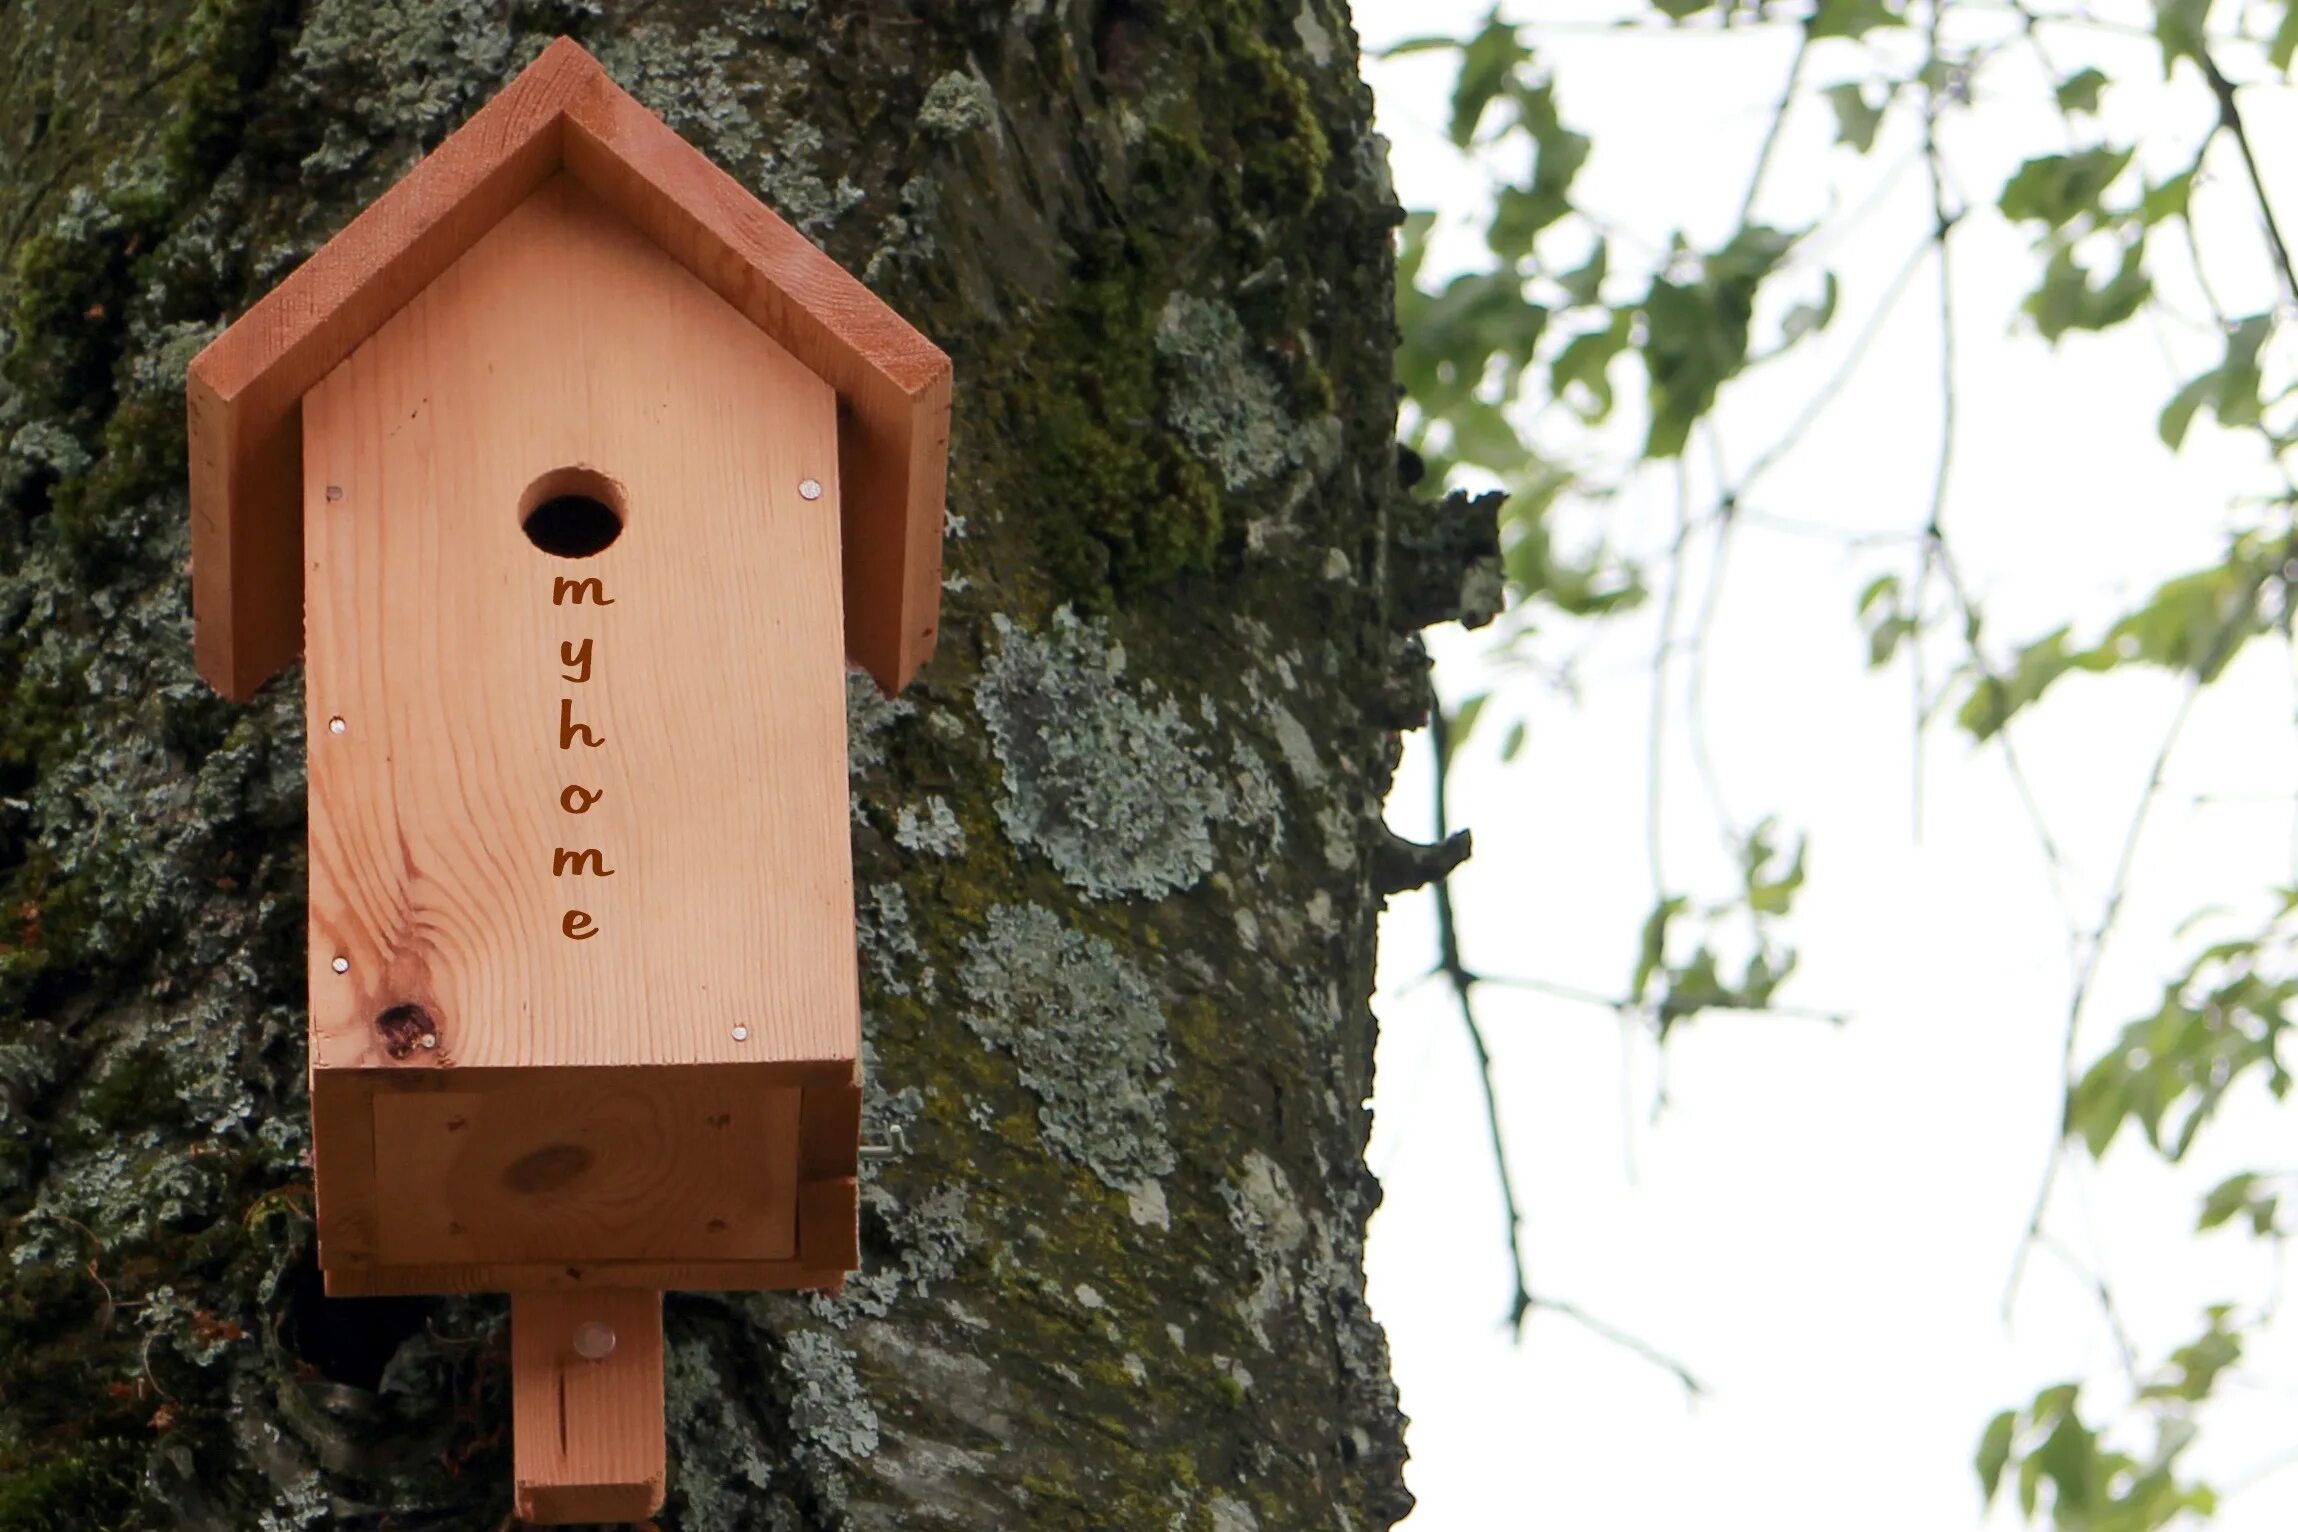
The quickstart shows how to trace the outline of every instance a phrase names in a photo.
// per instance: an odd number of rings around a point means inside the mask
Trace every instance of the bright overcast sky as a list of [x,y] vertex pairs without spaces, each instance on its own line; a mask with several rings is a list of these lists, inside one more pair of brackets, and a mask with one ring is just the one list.
[[[1658,1054],[1605,1010],[1522,992],[1485,991],[1535,1284],[1682,1359],[1712,1390],[1694,1407],[1671,1377],[1550,1314],[1511,1347],[1502,1225],[1470,1055],[1444,987],[1414,984],[1434,955],[1427,898],[1399,898],[1385,925],[1374,1165],[1388,1188],[1369,1262],[1412,1428],[1413,1532],[1744,1526],[1775,1532],[1928,1532],[1983,1524],[1970,1458],[1987,1417],[2064,1378],[2115,1386],[2114,1348],[2082,1278],[2038,1255],[2007,1325],[2004,1286],[2055,1132],[2069,965],[2066,916],[1998,755],[1942,728],[1923,744],[1921,841],[1916,838],[1908,673],[1866,671],[1855,592],[1903,555],[1750,529],[1736,545],[1708,661],[1709,738],[1731,812],[1745,822],[1775,810],[1811,836],[1811,876],[1789,934],[1805,960],[1785,999],[1854,1016],[1848,1028],[1770,1017],[1699,1017],[1666,1051],[1667,1109],[1653,1117]],[[2000,640],[2109,619],[2164,576],[2218,557],[2230,497],[2258,487],[2255,455],[2206,425],[2175,461],[2156,442],[2153,417],[2178,380],[2216,362],[2209,337],[2134,328],[2050,350],[2007,325],[2031,269],[2024,236],[1988,212],[1957,233],[1963,427],[1947,524]],[[1652,893],[1644,833],[1652,613],[1587,651],[1579,704],[1516,679],[1507,709],[1530,721],[1530,746],[1512,767],[1494,763],[1496,702],[1460,770],[1453,813],[1476,832],[1476,859],[1455,879],[1471,966],[1619,994]],[[2119,937],[2085,1017],[2084,1058],[2155,1003],[2160,981],[2198,939],[2172,930],[2204,904],[2234,907],[2215,935],[2254,928],[2267,886],[2292,879],[2293,693],[2281,652],[2261,643],[2204,702],[2171,764]],[[1778,28],[1680,39],[1534,35],[1560,82],[1565,118],[1596,141],[1578,196],[1655,247],[1677,226],[1711,242],[1729,228],[1793,42]],[[2263,1301],[2272,1275],[2241,1235],[2190,1235],[2198,1194],[2233,1169],[2288,1167],[2289,1123],[2249,1104],[2175,1177],[2124,1143],[2102,1173],[2062,1177],[2050,1226],[2071,1253],[2110,1276],[2146,1367],[2196,1331],[2204,1304]],[[1766,483],[1764,510],[1854,532],[1920,526],[1937,443],[1936,307],[1914,303],[1796,459]],[[2068,862],[2080,919],[2094,912],[2178,688],[2158,675],[2069,681],[2029,720],[2020,745]],[[2242,1488],[2216,1523],[2232,1532],[2283,1532],[2298,1516],[2298,1470],[2274,1471],[2298,1442],[2298,1342],[2287,1326],[2228,1389],[2235,1401],[2191,1464]],[[1467,222],[1488,182],[1443,142],[1451,62],[1428,54],[1368,65],[1403,202]],[[2039,86],[2009,72],[1980,119],[1948,144],[1982,207],[2018,158],[2064,146]],[[1898,156],[1853,162],[1817,105],[1791,122],[1761,215],[1793,226]],[[1841,346],[1924,229],[1928,191],[1908,175],[1842,250]],[[1709,810],[1677,727],[1663,764],[1671,878],[1693,884],[1714,874]],[[2135,83],[2109,96],[2110,123],[2176,123],[2175,143],[2193,142],[2194,98],[2161,88],[2159,54],[2146,43],[2096,63]],[[1838,355],[1823,347],[1724,424],[1741,464],[1766,445]],[[1482,3],[1359,0],[1367,51],[1409,35],[1475,27]],[[2286,219],[2298,202],[2297,111],[2263,89],[2244,98]],[[2271,301],[2254,228],[2232,217],[2216,281],[2236,313]],[[1654,479],[1604,510],[1618,533],[1648,544],[1675,514],[1668,484]],[[1406,834],[1428,829],[1426,741],[1414,738],[1389,817]],[[1481,638],[1433,634],[1448,697],[1482,689]],[[1600,6],[1549,0],[1544,18],[1598,19]]]

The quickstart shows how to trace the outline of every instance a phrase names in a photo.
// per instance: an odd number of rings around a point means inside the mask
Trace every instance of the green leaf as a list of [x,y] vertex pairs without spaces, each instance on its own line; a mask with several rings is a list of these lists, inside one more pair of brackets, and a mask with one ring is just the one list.
[[1669,925],[1686,907],[1686,900],[1679,895],[1661,901],[1648,916],[1641,933],[1638,960],[1629,992],[1632,1001],[1642,1001],[1652,978],[1664,966],[1666,939]]
[[1806,336],[1823,331],[1835,316],[1840,298],[1840,287],[1835,272],[1829,271],[1824,277],[1821,296],[1815,301],[1798,304],[1787,312],[1782,321],[1782,347],[1792,345]]
[[2188,211],[2195,171],[2190,168],[2157,185],[2149,183],[2142,199],[2140,211],[2143,222],[2150,226],[2174,217],[2185,217]]
[[1487,108],[1503,89],[1519,66],[1532,56],[1519,40],[1516,28],[1501,22],[1495,11],[1481,31],[1462,48],[1462,62],[1454,90],[1449,136],[1456,147],[1466,148],[1473,140]]
[[2239,320],[2228,336],[2226,356],[2218,368],[2187,381],[2166,406],[2158,422],[2158,431],[2165,444],[2175,450],[2180,446],[2198,409],[2207,403],[2222,426],[2236,427],[2255,424],[2261,416],[2259,355],[2275,324],[2271,313],[2262,313]]
[[2070,629],[2063,627],[2019,650],[2009,675],[1982,677],[1958,713],[1958,721],[1975,740],[1986,741],[2001,731],[2016,712],[2038,700],[2051,684],[2070,670],[2101,671],[2112,667],[2114,655],[2098,650],[2074,650],[2067,643]]
[[2125,244],[2117,270],[2103,282],[2094,282],[2093,277],[2076,259],[2072,243],[2055,237],[2040,286],[2022,304],[2046,340],[2055,342],[2069,330],[2102,331],[2127,320],[2137,313],[2151,293],[2151,281],[2143,264],[2143,235]]
[[2294,54],[2298,56],[2298,5],[2285,0],[2282,15],[2269,49],[2269,61],[2276,70],[2288,74]]
[[1455,751],[1468,740],[1484,708],[1490,699],[1490,693],[1478,693],[1465,699],[1453,713],[1448,725],[1448,744]]
[[1750,321],[1759,287],[1794,245],[1794,236],[1760,224],[1742,227],[1723,248],[1706,257],[1694,280],[1655,279],[1643,305],[1645,328],[1642,347],[1649,387],[1650,421],[1644,455],[1662,459],[1680,454],[1694,424],[1710,410],[1722,384],[1737,374],[1746,364]]
[[[1561,349],[1550,364],[1550,388],[1552,395],[1572,406],[1585,420],[1594,423],[1607,417],[1615,399],[1609,376],[1609,366],[1627,346],[1632,332],[1632,314],[1626,310],[1615,311],[1611,325],[1576,337]],[[1591,396],[1588,405],[1579,404],[1568,391],[1576,383]]]
[[2069,154],[2053,154],[2026,160],[2005,185],[1997,203],[2001,212],[2013,221],[2036,219],[2055,229],[2086,212],[2098,213],[2099,198],[2130,163],[2132,151],[2100,147]]
[[2198,375],[2182,386],[2165,406],[2158,420],[2158,435],[2165,445],[2175,452],[2180,448],[2196,413],[2214,394],[2218,376],[2216,372]]
[[1609,248],[1607,239],[1598,238],[1587,260],[1579,267],[1557,279],[1572,306],[1593,306],[1600,301],[1602,283],[1608,271]]
[[2203,1232],[2222,1226],[2238,1216],[2248,1216],[2254,1233],[2263,1239],[2274,1232],[2278,1199],[2270,1194],[2260,1194],[2265,1180],[2255,1172],[2242,1172],[2224,1179],[2205,1196],[2197,1223],[2197,1232]]
[[1526,722],[1520,718],[1512,722],[1504,737],[1499,753],[1499,759],[1504,764],[1513,762],[1521,752],[1526,742],[1528,733]]
[[1984,1502],[1991,1504],[1996,1494],[2013,1445],[2016,1426],[2016,1412],[2006,1409],[1992,1418],[1983,1433],[1976,1457],[1976,1467],[1983,1491]]
[[2098,115],[2102,88],[2109,83],[2108,78],[2097,69],[2086,67],[2057,86],[2055,94],[2058,105],[2064,113]]
[[1815,40],[1830,37],[1859,38],[1875,28],[1905,26],[1905,18],[1882,0],[1821,0],[1809,23],[1809,36]]
[[2111,650],[2117,660],[2144,663],[2190,673],[2205,682],[2214,680],[2241,645],[2264,625],[2257,600],[2267,572],[2258,564],[2256,551],[2239,547],[2227,562],[2171,579],[2156,588],[2145,604],[2116,622],[2100,649]]
[[1872,149],[1891,96],[1888,88],[1881,105],[1869,105],[1862,84],[1847,82],[1830,87],[1823,92],[1834,112],[1837,125],[1836,142],[1849,145],[1863,155]]
[[2207,15],[2211,7],[2211,0],[2154,0],[2155,34],[2160,45],[2166,80],[2176,60],[2181,57],[2200,57],[2205,44]]

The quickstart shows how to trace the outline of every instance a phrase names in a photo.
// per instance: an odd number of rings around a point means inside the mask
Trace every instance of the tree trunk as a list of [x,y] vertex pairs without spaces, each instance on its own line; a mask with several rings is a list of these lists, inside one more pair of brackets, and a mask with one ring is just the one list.
[[777,6],[665,0],[89,0],[0,11],[0,1228],[0,1528],[497,1528],[509,1512],[505,1301],[324,1299],[313,1262],[303,1051],[303,749],[298,675],[242,708],[210,696],[190,671],[182,381],[189,356],[561,32],[951,351],[959,380],[942,652],[900,703],[852,690],[852,800],[869,1076],[866,1139],[893,1147],[864,1184],[864,1271],[839,1295],[675,1295],[668,1304],[671,1528],[1374,1528],[1403,1513],[1401,1422],[1361,1280],[1374,923],[1383,893],[1427,865],[1386,840],[1379,815],[1399,728],[1419,721],[1427,688],[1411,629],[1488,587],[1490,531],[1406,503],[1394,472],[1390,231],[1397,217],[1340,0],[796,0]]

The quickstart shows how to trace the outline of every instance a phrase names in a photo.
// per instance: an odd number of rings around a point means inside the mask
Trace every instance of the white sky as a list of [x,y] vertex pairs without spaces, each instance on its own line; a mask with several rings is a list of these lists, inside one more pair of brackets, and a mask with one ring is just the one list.
[[[1788,934],[1805,958],[1785,1000],[1854,1014],[1847,1029],[1773,1017],[1703,1016],[1670,1041],[1667,1109],[1654,1120],[1655,1048],[1600,1008],[1488,988],[1480,1002],[1497,1055],[1536,1291],[1579,1304],[1685,1361],[1712,1392],[1693,1407],[1670,1377],[1552,1315],[1509,1344],[1503,1232],[1469,1050],[1442,985],[1413,986],[1435,951],[1426,896],[1397,899],[1383,929],[1382,1040],[1373,1161],[1387,1188],[1368,1262],[1412,1428],[1413,1532],[1718,1525],[1787,1532],[2015,1526],[2015,1512],[1983,1520],[1970,1459],[1986,1418],[2060,1379],[2097,1379],[2086,1416],[2115,1394],[2114,1350],[2083,1279],[2038,1255],[2007,1326],[2003,1287],[2058,1121],[2058,1053],[2070,975],[2065,918],[1999,756],[1944,728],[1923,741],[1923,837],[1913,835],[1909,674],[1866,671],[1855,593],[1906,554],[1749,529],[1736,546],[1709,658],[1709,736],[1732,811],[1745,822],[1775,810],[1811,835],[1811,876]],[[2179,380],[2217,362],[2210,337],[2144,325],[2050,350],[2007,324],[2033,268],[2022,235],[1987,209],[2017,160],[2066,145],[2041,88],[2007,70],[1978,118],[1949,131],[1976,214],[1956,237],[1963,422],[1947,524],[2000,641],[2112,617],[2163,577],[2219,555],[2231,497],[2260,487],[2255,449],[2203,422],[2175,461],[2155,440],[2154,416]],[[1580,704],[1519,678],[1479,725],[1453,797],[1478,853],[1456,881],[1470,965],[1618,994],[1652,893],[1644,840],[1652,612],[1644,612],[1583,652]],[[2298,754],[2287,660],[2261,644],[2204,701],[2176,757],[2082,1035],[2084,1059],[2155,1002],[2160,981],[2198,940],[2173,928],[2207,903],[2239,911],[2212,935],[2254,930],[2267,886],[2291,879]],[[1729,228],[1793,42],[1778,29],[1670,39],[1534,34],[1560,81],[1566,118],[1597,144],[1577,194],[1656,247],[1678,226],[1710,242]],[[2175,1176],[2126,1140],[2102,1173],[2062,1177],[2050,1227],[2112,1280],[2146,1368],[2199,1329],[2205,1303],[2265,1301],[2273,1276],[2243,1235],[2191,1235],[2198,1194],[2233,1169],[2288,1169],[2289,1123],[2250,1103]],[[1855,531],[1920,526],[1937,438],[1935,281],[1930,274],[1799,456],[1766,483],[1763,510]],[[2177,690],[2164,676],[2071,679],[2026,721],[2019,741],[2090,922]],[[2233,1532],[2288,1528],[2298,1514],[2298,1471],[2273,1471],[2298,1443],[2298,1336],[2288,1324],[2238,1377],[2191,1467],[2243,1481],[2216,1524]],[[1846,305],[1827,341],[1725,416],[1724,439],[1744,466],[1824,377],[1929,217],[1918,170],[1835,253]],[[1451,61],[1431,54],[1368,65],[1403,202],[1466,223],[1488,182],[1444,143]],[[1907,155],[1906,124],[1866,161],[1829,147],[1833,122],[1816,102],[1792,119],[1761,216],[1809,223]],[[2151,42],[2112,53],[2078,35],[2058,44],[2062,71],[2095,61],[2120,81],[2107,121],[2187,150],[2207,118],[2193,91],[2165,88]],[[1678,721],[1664,758],[1670,878],[1719,894],[1713,829]],[[2257,235],[2230,191],[2219,198],[2211,277],[2235,313],[2271,301]],[[2298,216],[2298,105],[2265,89],[2244,96],[2279,207]],[[1358,0],[1365,45],[1478,24],[1482,3]],[[1653,478],[1601,513],[1610,532],[1645,547],[1672,527],[1672,487]],[[1447,697],[1486,685],[1486,638],[1432,634]],[[1389,816],[1405,834],[1428,829],[1426,739],[1413,738]],[[1512,767],[1491,759],[1507,713],[1529,719],[1531,744]],[[1547,0],[1544,21],[1601,18],[1591,0]],[[1849,49],[1814,58],[1813,83],[1847,77]]]

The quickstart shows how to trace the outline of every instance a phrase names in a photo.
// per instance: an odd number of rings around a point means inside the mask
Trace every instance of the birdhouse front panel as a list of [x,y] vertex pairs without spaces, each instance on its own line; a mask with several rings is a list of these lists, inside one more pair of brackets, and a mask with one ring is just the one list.
[[859,1026],[848,844],[836,397],[830,387],[577,180],[555,173],[310,389],[302,403],[310,838],[311,1048],[322,1260],[349,1291],[556,1285],[571,1262],[666,1286],[780,1285],[800,1251],[801,1204],[852,1207],[852,1147],[821,1149],[852,1128]]

